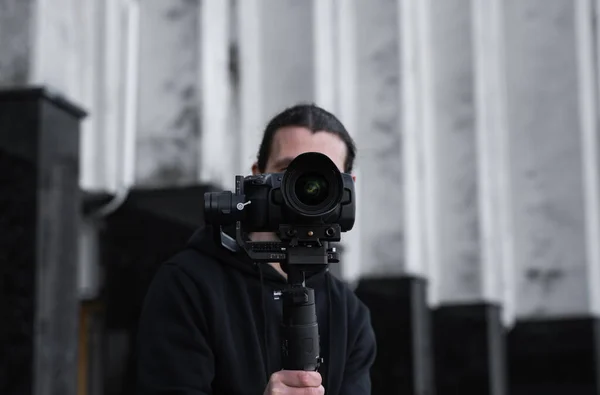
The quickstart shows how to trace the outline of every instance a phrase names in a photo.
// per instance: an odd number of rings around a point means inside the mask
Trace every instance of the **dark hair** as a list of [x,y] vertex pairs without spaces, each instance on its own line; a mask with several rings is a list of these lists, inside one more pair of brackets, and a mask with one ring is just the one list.
[[344,171],[348,173],[352,171],[356,155],[356,149],[354,141],[342,123],[331,113],[313,104],[298,104],[284,110],[273,118],[266,126],[260,146],[257,159],[257,165],[260,172],[264,172],[270,155],[274,136],[279,129],[286,127],[304,127],[315,133],[319,131],[325,131],[338,136],[345,144],[347,148],[347,154],[344,166]]

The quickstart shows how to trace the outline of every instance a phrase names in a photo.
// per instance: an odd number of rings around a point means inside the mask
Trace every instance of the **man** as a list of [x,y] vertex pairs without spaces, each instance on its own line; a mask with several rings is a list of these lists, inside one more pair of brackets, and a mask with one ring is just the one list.
[[[185,249],[160,267],[149,289],[141,315],[138,339],[138,394],[145,394],[227,395],[250,394],[289,394],[370,395],[370,368],[375,359],[376,345],[368,310],[344,284],[326,271],[307,277],[306,285],[315,291],[323,363],[318,372],[283,371],[281,366],[280,327],[282,316],[281,301],[274,300],[273,293],[285,287],[286,277],[278,264],[255,265],[244,253],[234,254],[216,245],[209,229],[201,229],[193,235]],[[356,153],[354,143],[347,131],[335,116],[315,105],[298,105],[282,112],[267,125],[256,162],[252,168],[253,174],[285,171],[288,164],[298,155],[305,152],[319,152],[325,154],[344,172],[351,173]],[[251,240],[273,240],[273,234],[252,234]]]

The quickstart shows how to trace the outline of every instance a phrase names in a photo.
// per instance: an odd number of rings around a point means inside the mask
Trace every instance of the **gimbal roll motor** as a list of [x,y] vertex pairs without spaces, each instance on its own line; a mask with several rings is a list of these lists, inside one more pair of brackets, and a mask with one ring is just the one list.
[[[329,263],[340,261],[335,248],[330,248],[328,243],[341,241],[341,233],[351,230],[354,224],[356,208],[354,182],[350,174],[340,172],[336,165],[323,153],[309,152],[297,156],[283,173],[269,173],[235,178],[235,191],[211,192],[205,194],[204,211],[206,222],[214,228],[217,242],[225,248],[234,251],[243,250],[255,263],[279,262],[288,276],[288,286],[281,293],[283,305],[282,342],[283,368],[287,370],[317,370],[320,362],[318,328],[314,298],[314,290],[305,287],[305,274],[325,269]],[[279,237],[277,242],[249,241],[248,234],[254,232],[273,232]],[[222,227],[235,224],[235,240],[223,232]]]

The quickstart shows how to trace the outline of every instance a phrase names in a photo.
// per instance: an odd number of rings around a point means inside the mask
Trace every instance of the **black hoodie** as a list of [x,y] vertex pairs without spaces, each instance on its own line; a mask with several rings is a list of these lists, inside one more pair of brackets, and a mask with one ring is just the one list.
[[[138,394],[225,395],[262,395],[271,374],[282,369],[280,350],[280,325],[282,317],[281,301],[273,299],[274,291],[282,289],[286,283],[284,278],[269,264],[255,264],[243,253],[235,254],[216,246],[209,229],[200,229],[193,235],[185,249],[160,267],[147,293],[140,319],[138,338]],[[366,395],[371,393],[369,371],[375,358],[376,346],[368,310],[344,283],[326,271],[307,278],[306,286],[314,289],[323,363],[319,369],[327,395]]]

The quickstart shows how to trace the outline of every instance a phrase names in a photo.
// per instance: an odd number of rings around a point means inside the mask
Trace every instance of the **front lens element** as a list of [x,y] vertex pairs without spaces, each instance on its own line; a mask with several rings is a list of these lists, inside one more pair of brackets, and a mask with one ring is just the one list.
[[327,180],[322,175],[313,173],[311,174],[304,174],[299,177],[295,184],[295,193],[301,203],[310,206],[315,206],[324,202],[327,198],[329,194],[329,186]]

